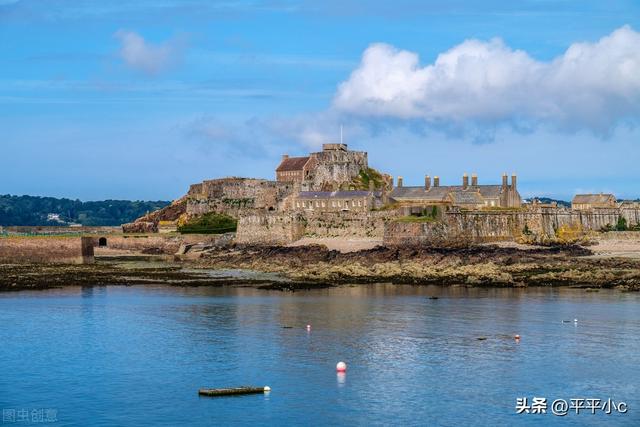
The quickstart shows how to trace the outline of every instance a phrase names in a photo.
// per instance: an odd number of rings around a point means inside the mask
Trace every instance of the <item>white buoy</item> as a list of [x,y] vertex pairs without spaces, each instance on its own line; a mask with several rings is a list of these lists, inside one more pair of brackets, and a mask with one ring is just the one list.
[[347,367],[346,363],[341,361],[342,362],[338,362],[336,366],[336,371],[339,372],[346,372]]
[[311,330],[311,326],[312,325],[308,324],[307,323],[306,328],[309,332]]
[[265,392],[270,392],[271,390],[272,389],[268,386],[265,386],[264,389]]

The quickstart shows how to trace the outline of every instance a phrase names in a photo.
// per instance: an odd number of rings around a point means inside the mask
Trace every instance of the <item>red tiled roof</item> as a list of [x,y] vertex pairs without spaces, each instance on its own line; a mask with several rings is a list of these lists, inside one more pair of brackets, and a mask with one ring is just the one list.
[[276,169],[277,172],[288,171],[301,171],[305,165],[309,161],[309,157],[289,157],[291,158],[284,159]]

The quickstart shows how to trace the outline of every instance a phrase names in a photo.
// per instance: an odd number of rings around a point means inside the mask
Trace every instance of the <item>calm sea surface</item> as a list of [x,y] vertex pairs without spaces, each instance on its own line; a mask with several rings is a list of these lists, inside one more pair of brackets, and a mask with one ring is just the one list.
[[[572,289],[485,289],[368,285],[291,293],[244,288],[100,287],[0,294],[0,405],[5,425],[42,424],[39,413],[58,420],[47,425],[109,426],[114,425],[365,425],[640,425],[640,294],[605,291],[593,293]],[[551,400],[575,398],[611,399],[628,403],[627,414],[591,414],[589,409],[559,417],[551,414]],[[199,387],[225,387],[242,385],[272,386],[271,394],[203,399],[196,394]],[[547,415],[516,414],[516,398],[547,397]],[[338,360],[348,363],[348,374],[339,377],[334,369]],[[523,337],[517,344],[514,333]]]

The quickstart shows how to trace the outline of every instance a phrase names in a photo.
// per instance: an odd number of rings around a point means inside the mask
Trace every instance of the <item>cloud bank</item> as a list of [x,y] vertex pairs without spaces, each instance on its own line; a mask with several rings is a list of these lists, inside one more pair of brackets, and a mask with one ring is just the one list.
[[536,60],[523,51],[511,49],[499,38],[488,41],[468,40],[439,55],[433,64],[421,67],[417,54],[385,44],[374,44],[365,50],[359,67],[353,71],[348,80],[340,84],[332,104],[336,110],[362,117],[374,117],[400,119],[418,119],[437,124],[500,124],[525,125],[546,124],[559,129],[573,130],[588,129],[600,134],[607,133],[622,121],[637,123],[640,116],[640,33],[625,25],[594,43],[574,43],[563,54],[548,62]]
[[179,38],[174,38],[160,44],[155,45],[149,43],[141,36],[135,32],[120,29],[114,35],[121,43],[119,54],[121,58],[128,67],[152,76],[161,73],[182,60],[184,49],[186,45],[183,39]]

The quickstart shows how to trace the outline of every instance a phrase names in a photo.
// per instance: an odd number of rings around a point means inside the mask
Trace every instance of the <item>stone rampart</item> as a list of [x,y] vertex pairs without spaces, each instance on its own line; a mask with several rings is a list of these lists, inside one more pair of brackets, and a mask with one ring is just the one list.
[[390,245],[417,244],[429,244],[464,241],[469,242],[481,242],[507,240],[512,240],[523,235],[525,229],[542,239],[554,239],[559,228],[566,225],[581,227],[585,231],[598,231],[607,226],[615,226],[620,216],[624,217],[629,225],[640,224],[640,209],[595,209],[587,211],[579,211],[567,209],[545,208],[508,211],[452,211],[444,213],[442,221],[424,222],[390,222],[385,226],[384,243]]
[[334,212],[304,213],[306,221],[304,236],[309,237],[331,238],[340,237],[366,238],[383,239],[385,228],[385,224],[395,216],[393,213],[385,211],[370,211],[368,212]]
[[239,178],[225,178],[207,181],[192,185],[187,195],[187,203],[186,212],[190,215],[201,215],[211,212],[225,213],[234,216],[238,216],[245,212],[256,210],[276,211],[280,209],[284,200],[293,190],[293,186],[289,184],[261,179]]
[[242,244],[267,244],[272,245],[287,244],[297,240],[303,236],[306,223],[306,219],[301,214],[291,213],[265,213],[242,216],[239,218],[236,242]]

